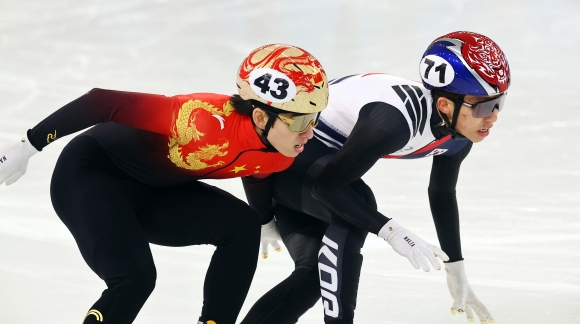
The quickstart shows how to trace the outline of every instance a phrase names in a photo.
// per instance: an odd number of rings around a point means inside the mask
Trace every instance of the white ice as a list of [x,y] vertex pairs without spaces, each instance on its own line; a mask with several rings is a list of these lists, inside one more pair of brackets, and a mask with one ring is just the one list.
[[[292,1],[76,0],[0,0],[0,143],[16,139],[50,113],[94,87],[172,95],[203,91],[230,94],[235,92],[235,71],[250,49],[277,41],[305,47],[321,61],[331,79],[349,74],[379,71],[417,80],[419,57],[432,39],[454,30],[469,30],[488,35],[500,45],[508,57],[513,77],[507,103],[489,137],[475,146],[463,166],[457,190],[460,206],[463,250],[468,276],[475,291],[499,323],[576,323],[580,317],[580,134],[579,81],[580,4],[577,0],[403,1],[296,0]],[[59,140],[31,159],[28,173],[12,187],[0,187],[0,323],[80,323],[105,286],[84,263],[69,232],[54,213],[49,198],[49,182],[57,157],[70,137]],[[452,300],[446,288],[444,271],[418,271],[373,234],[366,241],[355,323],[468,323],[464,317],[450,315]],[[157,287],[139,315],[135,323],[195,323],[201,308],[203,279],[213,246],[171,248],[152,246],[158,270]],[[432,242],[437,242],[426,195],[431,160],[381,161],[364,177],[379,199],[380,211]],[[293,271],[293,263],[285,250],[259,262],[257,273],[239,320],[259,297]],[[240,180],[210,181],[243,199]],[[303,316],[299,323],[323,323],[320,303]]]

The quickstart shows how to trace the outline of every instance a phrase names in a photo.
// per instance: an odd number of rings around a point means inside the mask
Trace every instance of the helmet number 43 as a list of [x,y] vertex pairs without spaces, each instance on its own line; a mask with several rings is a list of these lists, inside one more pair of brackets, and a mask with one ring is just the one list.
[[292,100],[296,94],[296,86],[289,77],[273,69],[261,68],[253,71],[250,75],[250,84],[256,94],[267,101],[281,103]]
[[454,77],[454,71],[452,65],[448,63],[445,59],[434,55],[427,55],[423,60],[420,66],[421,72],[421,76],[424,81],[429,84],[436,87],[441,87],[445,86],[449,84],[453,81]]
[[278,85],[277,90],[271,90],[269,85],[272,75],[267,73],[254,80],[254,85],[260,88],[262,93],[266,93],[269,91],[272,96],[277,99],[283,99],[288,95],[286,90],[289,86],[289,83],[285,79],[279,78],[274,79],[274,83]]

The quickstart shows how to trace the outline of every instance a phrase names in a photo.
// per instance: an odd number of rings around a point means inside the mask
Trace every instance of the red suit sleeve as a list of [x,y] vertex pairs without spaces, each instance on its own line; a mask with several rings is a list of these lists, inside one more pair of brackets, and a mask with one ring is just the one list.
[[159,95],[98,89],[93,89],[87,93],[59,109],[28,131],[28,137],[34,147],[40,150],[57,139],[100,123],[113,122],[131,127],[171,136],[171,129],[174,117],[174,112],[179,109],[179,102],[177,98]]

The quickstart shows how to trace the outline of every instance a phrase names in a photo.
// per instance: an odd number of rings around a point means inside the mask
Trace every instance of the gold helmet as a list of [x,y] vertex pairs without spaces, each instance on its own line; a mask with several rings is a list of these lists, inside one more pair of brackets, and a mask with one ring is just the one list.
[[269,106],[285,111],[303,114],[309,114],[322,111],[328,104],[328,84],[326,75],[319,61],[306,51],[298,47],[284,44],[271,44],[256,49],[250,53],[240,66],[237,76],[238,93],[245,100],[253,99]]

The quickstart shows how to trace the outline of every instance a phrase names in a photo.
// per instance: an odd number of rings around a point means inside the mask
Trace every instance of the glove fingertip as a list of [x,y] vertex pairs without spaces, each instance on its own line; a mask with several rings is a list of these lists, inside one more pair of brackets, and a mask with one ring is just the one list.
[[474,322],[475,319],[472,317],[467,317],[467,320],[470,322]]
[[279,247],[275,249],[276,252],[280,252],[283,250],[281,249],[283,248]]
[[449,256],[443,251],[440,249],[436,249],[438,250],[432,252],[438,257],[444,261],[449,261]]
[[267,253],[263,253],[262,256],[263,259],[267,259],[268,258],[268,254]]
[[262,244],[261,249],[261,251],[262,255],[266,255],[267,257],[268,252],[268,248],[267,244]]
[[419,265],[419,261],[418,261],[413,258],[408,257],[407,259],[409,259],[409,263],[410,261],[414,268],[417,269],[421,268],[421,265]]

